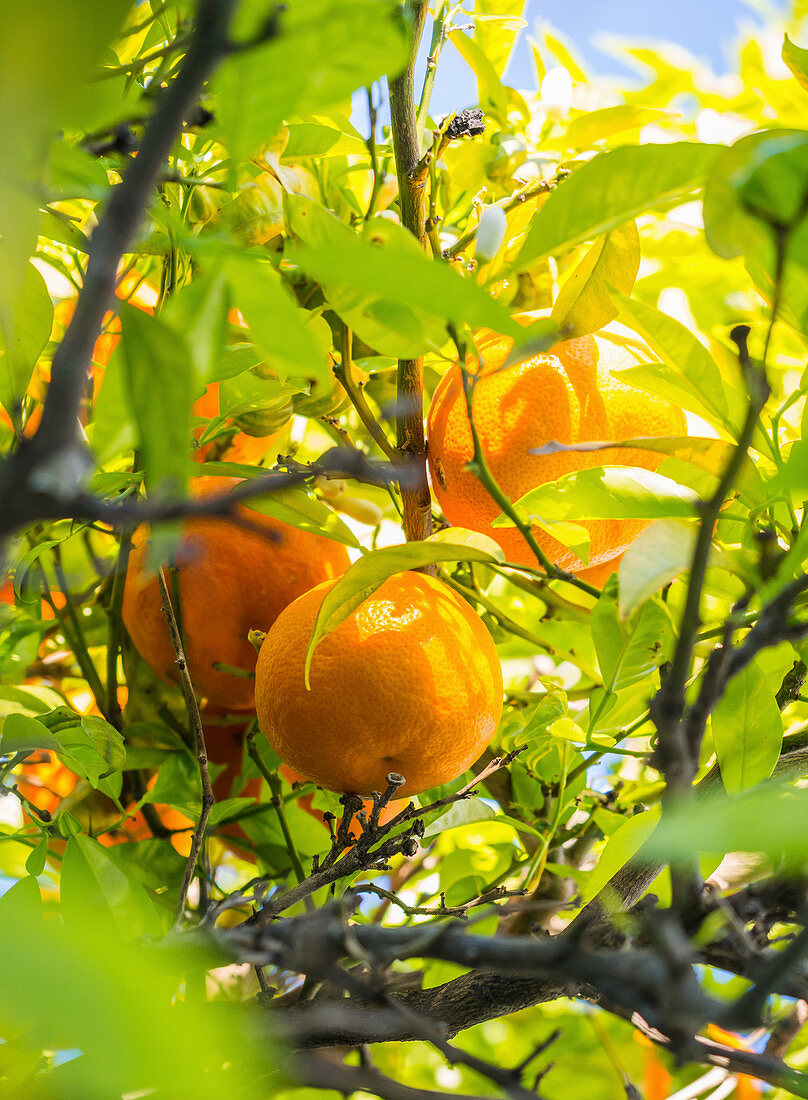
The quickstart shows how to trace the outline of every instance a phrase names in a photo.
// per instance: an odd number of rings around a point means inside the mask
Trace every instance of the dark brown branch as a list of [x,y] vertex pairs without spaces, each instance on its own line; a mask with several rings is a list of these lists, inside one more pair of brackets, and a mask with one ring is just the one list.
[[200,0],[189,48],[175,80],[161,96],[145,132],[137,157],[131,159],[122,183],[115,188],[92,236],[83,287],[69,326],[55,354],[40,426],[31,440],[24,440],[0,473],[0,536],[38,520],[74,515],[70,504],[78,495],[92,462],[80,435],[79,414],[88,383],[88,368],[105,313],[113,304],[119,262],[132,243],[153,194],[161,170],[187,117],[215,66],[228,51],[228,32],[236,0]]

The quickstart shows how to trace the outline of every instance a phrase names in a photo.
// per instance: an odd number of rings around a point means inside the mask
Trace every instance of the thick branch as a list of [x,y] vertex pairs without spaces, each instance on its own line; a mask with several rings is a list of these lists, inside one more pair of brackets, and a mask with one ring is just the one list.
[[8,460],[0,478],[0,536],[39,519],[61,518],[54,514],[61,500],[62,515],[71,515],[68,504],[77,494],[91,462],[80,437],[79,412],[88,381],[87,370],[105,314],[113,303],[119,261],[130,247],[153,194],[160,173],[187,116],[201,94],[205,82],[228,49],[228,31],[236,0],[199,0],[193,35],[184,61],[175,80],[160,97],[136,157],[131,159],[122,183],[116,187],[92,237],[84,283],[71,321],[53,359],[51,377],[39,428],[31,440],[23,440],[17,452]]
[[[415,172],[420,156],[414,100],[414,74],[416,55],[429,5],[423,0],[410,0],[409,9],[413,25],[411,54],[405,70],[390,82],[391,127],[399,189],[399,198],[402,224],[414,235],[426,252],[430,249],[426,229],[426,179],[417,177]],[[399,359],[397,386],[397,444],[404,456],[416,462],[419,474],[417,483],[409,487],[401,486],[404,529],[408,541],[425,539],[432,533],[431,500],[426,471],[426,447],[423,419],[423,358]]]

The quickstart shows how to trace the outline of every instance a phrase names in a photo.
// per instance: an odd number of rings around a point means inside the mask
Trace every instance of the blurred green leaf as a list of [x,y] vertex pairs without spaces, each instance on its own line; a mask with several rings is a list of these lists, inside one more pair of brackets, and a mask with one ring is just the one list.
[[0,30],[0,101],[8,106],[0,115],[0,147],[4,151],[0,165],[0,296],[0,326],[5,330],[7,343],[17,340],[10,314],[22,291],[29,257],[34,252],[48,155],[55,132],[82,125],[94,98],[94,89],[89,83],[104,50],[122,22],[131,0],[113,0],[99,5],[96,0],[76,0],[67,5],[57,0],[41,0],[33,9],[5,3]]
[[762,852],[776,859],[803,860],[808,852],[808,790],[791,788],[774,781],[768,781],[750,790],[718,799],[704,800],[666,815],[650,844],[649,854],[666,859],[689,858],[700,851],[721,852]]
[[568,251],[577,244],[590,240],[655,207],[687,194],[701,185],[721,148],[687,141],[660,145],[626,146],[600,154],[582,166],[552,192],[533,220],[517,261],[518,269],[523,270],[543,257]]
[[626,295],[630,294],[636,278],[640,262],[640,243],[635,221],[630,222],[607,233],[596,241],[564,283],[555,302],[551,315],[564,339],[570,339],[595,332],[613,320],[618,314],[619,310],[612,298],[612,289]]
[[[24,1032],[29,1044],[42,1051],[71,1051],[73,1060],[41,1058],[35,1082],[37,1100],[86,1100],[154,1092],[178,1100],[196,1100],[213,1092],[225,1095],[246,1095],[259,1083],[273,1093],[282,1082],[277,1067],[280,1057],[275,1039],[264,1037],[260,1043],[248,1043],[248,1016],[215,1013],[205,1001],[178,997],[178,981],[171,968],[179,962],[170,953],[135,945],[104,921],[96,922],[91,911],[85,911],[80,921],[63,926],[57,921],[33,921],[31,905],[2,912],[10,897],[0,899],[0,917],[5,943],[15,944],[5,961],[0,1021],[4,1034]],[[184,965],[209,966],[214,960],[189,952]]]
[[808,50],[801,48],[791,41],[786,32],[782,49],[782,58],[802,88],[808,92]]
[[670,112],[653,108],[626,104],[620,104],[583,113],[574,117],[568,126],[563,139],[567,148],[575,151],[591,148],[595,142],[609,138],[618,133],[638,129],[669,116]]
[[50,336],[53,314],[52,303],[43,277],[31,263],[26,266],[21,294],[16,300],[0,301],[0,403],[14,420],[17,414],[16,406],[25,393],[38,357],[45,347]]
[[122,344],[128,392],[138,429],[144,465],[146,485],[149,492],[167,495],[183,493],[185,488],[189,433],[189,408],[193,392],[193,365],[187,345],[181,337],[161,320],[135,307],[123,304],[121,308]]

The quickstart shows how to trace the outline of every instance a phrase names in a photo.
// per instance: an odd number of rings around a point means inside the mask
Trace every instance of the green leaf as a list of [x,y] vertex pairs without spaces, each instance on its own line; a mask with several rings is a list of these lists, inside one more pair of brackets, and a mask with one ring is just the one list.
[[571,444],[563,444],[556,441],[551,441],[530,452],[537,455],[547,456],[559,453],[595,453],[621,449],[637,449],[668,456],[690,464],[709,473],[719,476],[723,471],[735,448],[727,441],[712,437],[685,436],[681,437],[636,437],[632,439],[611,441],[587,441]]
[[[704,225],[707,242],[716,254],[726,259],[749,254],[759,249],[762,242],[769,243],[771,233],[743,201],[743,188],[754,171],[761,168],[770,157],[774,158],[773,169],[776,176],[778,166],[787,167],[788,155],[792,149],[799,151],[808,138],[806,131],[790,129],[769,129],[746,135],[724,150],[713,166],[704,193]],[[793,187],[793,180],[784,180],[784,185],[791,191]],[[780,189],[775,179],[775,190]]]
[[712,727],[715,749],[725,789],[732,795],[753,786],[771,775],[779,757],[783,736],[783,719],[773,693],[778,689],[771,682],[757,658],[730,681],[712,716]]
[[362,317],[370,312],[373,323],[383,322],[394,330],[394,339],[377,349],[387,354],[410,356],[429,350],[432,334],[425,332],[417,317],[422,314],[441,323],[467,324],[476,328],[484,325],[512,338],[519,346],[549,326],[545,319],[527,328],[512,320],[507,310],[472,280],[464,278],[446,264],[428,258],[405,230],[384,219],[374,218],[366,225],[364,238],[352,233],[340,236],[339,243],[305,244],[297,245],[290,258],[322,285],[332,307],[365,339],[372,338],[371,332],[365,333]]
[[0,742],[3,754],[39,750],[58,750],[60,745],[48,728],[40,721],[30,716],[19,713],[11,713],[6,716],[2,726],[2,735]]
[[448,561],[476,561],[492,563],[503,560],[501,555],[497,556],[490,552],[470,545],[462,545],[426,540],[372,551],[353,563],[336,585],[328,591],[319,610],[307,649],[304,673],[307,687],[312,657],[319,642],[343,622],[389,577],[397,573],[434,563]]
[[596,332],[617,317],[619,310],[612,298],[612,291],[616,290],[627,295],[631,293],[640,264],[640,243],[635,221],[630,221],[598,239],[568,278],[561,289],[551,314],[565,340]]
[[661,145],[624,146],[609,152],[599,154],[580,168],[552,192],[534,219],[517,261],[520,270],[530,266],[543,257],[568,251],[576,245],[592,239],[655,207],[687,194],[700,186],[721,148],[688,141]]
[[785,33],[782,51],[782,58],[802,88],[808,92],[808,50],[796,46]]
[[759,146],[752,151],[745,166],[732,174],[729,181],[743,207],[754,216],[772,225],[793,228],[797,221],[805,217],[808,188],[808,132],[790,132]]
[[[520,509],[548,524],[597,519],[654,519],[672,517],[693,518],[699,497],[695,492],[660,474],[637,467],[607,466],[576,471],[532,489],[514,504]],[[513,527],[513,521],[503,513],[493,523],[493,527]]]
[[661,363],[645,364],[615,372],[615,377],[672,401],[735,435],[745,415],[746,403],[743,394],[726,383],[709,351],[685,326],[661,311],[640,301],[617,294],[621,320],[639,334],[660,359]]
[[252,338],[263,354],[266,362],[284,382],[289,376],[304,376],[331,381],[330,367],[325,350],[310,322],[311,316],[299,308],[292,294],[269,262],[259,262],[253,253],[239,258],[229,256],[226,271],[236,301],[250,328]]
[[448,811],[440,815],[437,819],[427,826],[424,832],[424,838],[441,835],[451,829],[479,822],[491,820],[497,816],[496,810],[489,803],[478,797],[473,797],[456,803],[449,807]]
[[455,27],[447,34],[450,41],[477,78],[478,98],[481,106],[487,111],[494,110],[499,118],[504,121],[508,115],[511,89],[504,86],[491,61],[476,40],[465,33],[462,27]]
[[[355,535],[329,506],[305,489],[297,487],[291,487],[270,493],[266,496],[253,498],[244,501],[245,507],[261,514],[269,516],[305,531],[325,536],[351,547],[358,548],[360,544]],[[265,471],[253,470],[253,474]]]
[[[0,896],[0,928],[5,932],[11,928],[18,922],[29,928],[37,929],[41,920],[43,907],[40,889],[35,877],[29,873],[28,877],[23,877]],[[14,942],[9,937],[4,942]]]
[[610,692],[615,693],[646,680],[664,662],[673,633],[673,627],[670,614],[659,601],[648,601],[632,619],[626,622],[620,619],[616,600],[608,588],[600,598],[592,613],[592,635],[604,684]]
[[46,834],[39,843],[32,849],[30,855],[26,858],[25,868],[29,875],[36,876],[40,875],[44,870],[47,859],[49,842]]
[[582,904],[586,904],[596,896],[608,883],[637,853],[654,831],[659,823],[661,815],[659,806],[630,818],[610,836],[593,871],[588,877],[580,893]]
[[170,495],[181,494],[185,489],[189,434],[189,408],[193,393],[193,365],[187,345],[180,336],[160,319],[127,304],[121,306],[122,344],[128,392],[139,433],[147,488],[150,492]]
[[622,621],[628,620],[647,599],[689,567],[691,563],[696,534],[694,524],[678,519],[662,519],[654,523],[642,532],[626,550],[619,567],[619,593],[618,598],[619,616]]
[[27,264],[21,293],[16,301],[0,302],[0,398],[0,402],[13,420],[17,415],[17,404],[22,398],[30,381],[34,367],[50,336],[53,316],[52,303],[43,277],[33,265]]
[[141,884],[131,871],[118,863],[110,852],[95,839],[79,834],[71,837],[65,850],[62,863],[61,890],[61,906],[67,928],[82,926],[88,921],[117,932],[123,940],[134,940],[145,934],[159,936],[163,930],[162,923],[154,904]]
[[125,763],[124,739],[120,732],[99,716],[81,716],[80,724],[58,732],[57,737],[60,743],[59,755],[71,769],[95,786],[103,779],[122,769]]
[[[392,0],[294,0],[277,16],[278,32],[266,44],[241,51],[222,66],[212,83],[216,101],[216,121],[234,164],[241,162],[277,131],[282,121],[292,114],[308,115],[340,103],[355,91],[387,73],[393,76],[406,64],[407,52],[404,22],[399,5]],[[253,26],[248,33],[255,34],[259,28]]]

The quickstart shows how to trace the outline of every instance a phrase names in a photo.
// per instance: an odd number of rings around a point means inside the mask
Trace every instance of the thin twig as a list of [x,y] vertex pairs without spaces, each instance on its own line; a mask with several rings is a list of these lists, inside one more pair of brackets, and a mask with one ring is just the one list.
[[[276,813],[295,877],[298,883],[303,882],[306,877],[295,842],[288,824],[283,803],[281,783],[276,773],[271,772],[264,763],[260,755],[256,741],[258,729],[257,723],[253,723],[246,736],[246,745],[248,754],[267,783],[271,793],[271,803]],[[311,897],[307,896],[304,900],[307,910],[312,908]]]
[[200,816],[193,833],[191,847],[186,863],[175,909],[175,922],[179,922],[182,916],[189,888],[192,881],[203,842],[210,812],[215,800],[209,776],[207,753],[200,711],[188,668],[184,647],[162,569],[158,569],[157,577],[162,603],[162,609],[176,657],[176,664],[195,744],[196,754],[200,772],[202,791]]

